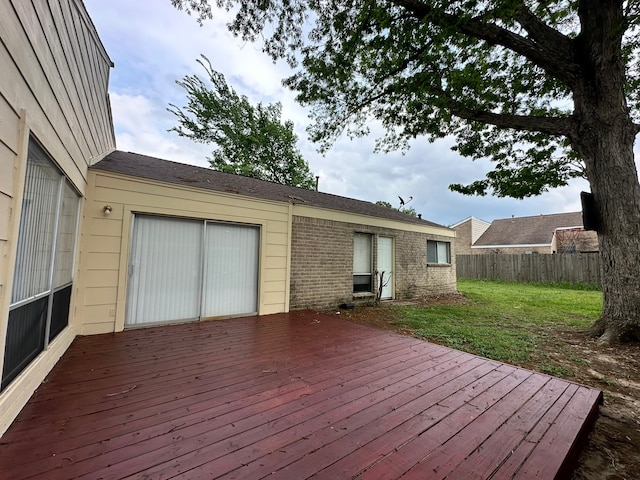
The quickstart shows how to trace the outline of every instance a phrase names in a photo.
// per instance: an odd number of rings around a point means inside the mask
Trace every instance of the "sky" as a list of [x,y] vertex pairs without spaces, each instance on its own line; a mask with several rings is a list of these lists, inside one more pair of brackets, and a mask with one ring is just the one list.
[[295,93],[283,87],[282,80],[293,73],[285,62],[274,63],[261,49],[259,44],[245,43],[229,34],[225,26],[226,12],[216,11],[217,16],[200,27],[195,18],[173,8],[169,0],[83,0],[114,66],[111,72],[109,90],[118,149],[205,167],[213,146],[194,143],[168,130],[177,125],[177,117],[166,109],[172,104],[181,107],[186,104],[186,92],[175,82],[194,73],[204,79],[204,71],[197,61],[201,54],[208,57],[214,69],[222,73],[230,85],[241,95],[246,95],[253,104],[281,102],[283,106],[283,120],[293,120],[299,140],[298,146],[314,175],[319,175],[319,191],[374,202],[383,199],[398,208],[400,195],[412,207],[425,219],[448,226],[471,216],[490,222],[496,219],[577,211],[581,209],[579,195],[581,190],[589,191],[588,182],[578,179],[566,187],[552,190],[538,197],[521,200],[506,198],[465,196],[449,191],[448,186],[453,183],[465,184],[482,178],[491,168],[489,161],[472,161],[451,151],[453,139],[444,139],[431,143],[424,139],[415,139],[407,153],[374,154],[375,124],[370,137],[356,139],[342,138],[324,155],[317,152],[317,146],[308,140],[306,128],[309,123],[308,111],[295,102]]

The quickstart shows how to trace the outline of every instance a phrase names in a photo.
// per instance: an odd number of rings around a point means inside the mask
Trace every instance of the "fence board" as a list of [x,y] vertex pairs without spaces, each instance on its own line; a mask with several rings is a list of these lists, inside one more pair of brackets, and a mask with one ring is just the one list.
[[577,253],[573,254],[556,254],[552,255],[542,254],[502,254],[456,255],[457,278],[483,279],[527,282],[559,282],[592,284],[601,286],[599,253]]

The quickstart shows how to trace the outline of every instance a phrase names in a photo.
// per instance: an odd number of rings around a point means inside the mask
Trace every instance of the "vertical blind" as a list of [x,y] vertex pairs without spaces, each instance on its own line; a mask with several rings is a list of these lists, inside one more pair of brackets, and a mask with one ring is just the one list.
[[68,324],[73,275],[74,257],[80,199],[76,192],[38,144],[30,138],[27,158],[22,208],[18,235],[16,259],[11,295],[11,303],[7,325],[1,388],[3,389],[16,378],[30,363]]
[[72,282],[74,262],[74,255],[77,233],[77,225],[80,203],[80,199],[72,188],[66,182],[63,188],[57,234],[55,257],[55,268],[53,286],[54,289],[70,284]]
[[205,317],[257,313],[259,249],[260,232],[259,227],[140,215],[135,215],[129,269],[126,324],[133,326],[152,323],[184,321]]
[[198,318],[199,308],[202,249],[202,222],[170,218],[160,218],[141,216],[136,216],[134,222],[134,231],[131,250],[127,323],[134,325],[153,323],[160,321],[173,321]]
[[259,232],[258,228],[226,224],[207,223],[206,238],[206,245],[207,257],[204,279],[203,308],[203,317],[207,317],[245,313],[255,313],[257,309]]
[[25,185],[19,231],[19,237],[11,302],[16,303],[47,292],[50,288],[50,279],[53,256],[53,243],[55,231],[59,191],[63,176],[46,156],[46,155],[35,142],[31,141],[29,145],[29,154],[26,169]]

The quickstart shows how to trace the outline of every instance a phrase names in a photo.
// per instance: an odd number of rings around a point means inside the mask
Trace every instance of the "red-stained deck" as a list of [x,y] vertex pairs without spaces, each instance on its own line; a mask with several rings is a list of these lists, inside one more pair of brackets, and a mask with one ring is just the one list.
[[309,312],[261,316],[127,331],[122,333],[77,338],[0,441],[0,478],[83,479],[164,478],[199,479],[382,479],[541,479],[568,478],[581,443],[598,411],[600,391],[407,337],[347,322],[335,317]]

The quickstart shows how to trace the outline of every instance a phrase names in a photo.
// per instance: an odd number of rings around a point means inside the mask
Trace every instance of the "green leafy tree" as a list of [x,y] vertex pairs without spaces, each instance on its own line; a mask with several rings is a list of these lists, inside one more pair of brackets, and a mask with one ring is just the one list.
[[[397,210],[413,217],[418,217],[418,214],[416,210],[412,207],[404,207],[400,206]],[[375,203],[378,205],[393,209],[395,209],[390,202],[384,201],[376,201]]]
[[281,103],[252,105],[246,96],[240,96],[227,83],[223,75],[213,69],[205,56],[198,61],[206,71],[210,82],[210,86],[194,74],[175,82],[186,90],[188,103],[183,109],[171,104],[169,110],[178,117],[179,125],[170,130],[200,143],[217,145],[209,160],[212,168],[227,173],[236,174],[308,189],[315,189],[315,180],[297,146],[297,137],[294,132],[292,121],[281,122]]
[[[387,129],[377,146],[382,150],[406,148],[410,140],[419,136],[432,140],[449,134],[457,138],[456,149],[466,157],[491,159],[496,167],[483,178],[468,185],[454,185],[450,188],[468,194],[526,197],[566,183],[574,177],[583,175],[589,182],[594,196],[600,247],[604,301],[603,313],[591,330],[603,343],[640,339],[640,191],[633,150],[634,139],[640,130],[640,63],[639,2],[630,0],[563,0],[554,2],[529,0],[277,0],[257,2],[249,0],[216,0],[215,5],[226,8],[237,7],[235,19],[228,24],[231,31],[249,42],[264,37],[264,50],[274,58],[286,58],[298,70],[284,83],[298,92],[298,101],[312,107],[311,137],[326,149],[340,134],[367,135],[370,119],[376,119]],[[190,9],[204,19],[212,14],[205,0],[171,0],[179,8]]]

